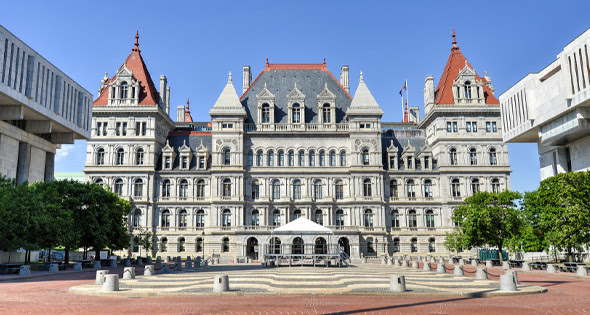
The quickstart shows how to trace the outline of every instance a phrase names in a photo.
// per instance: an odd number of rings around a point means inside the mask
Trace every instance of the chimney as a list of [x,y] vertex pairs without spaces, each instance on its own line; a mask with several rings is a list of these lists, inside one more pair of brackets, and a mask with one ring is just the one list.
[[245,93],[248,89],[250,86],[252,78],[251,72],[250,70],[250,66],[246,65],[244,65],[243,68],[243,93]]
[[417,106],[410,106],[409,109],[409,122],[417,124],[420,122],[420,118],[419,107]]
[[428,114],[434,104],[435,100],[434,91],[434,79],[432,75],[428,75],[425,79],[425,86],[423,91],[424,95],[425,114]]
[[350,93],[349,82],[349,66],[347,65],[343,65],[341,69],[340,80],[340,82],[344,89],[349,93]]
[[166,88],[166,114],[170,115],[169,114],[170,106],[170,88],[168,85]]
[[165,75],[160,75],[160,91],[159,89],[161,104],[163,105],[165,104],[166,96],[166,91],[167,79]]
[[178,107],[177,105],[177,122],[184,122],[185,120],[185,107],[183,105],[179,105]]

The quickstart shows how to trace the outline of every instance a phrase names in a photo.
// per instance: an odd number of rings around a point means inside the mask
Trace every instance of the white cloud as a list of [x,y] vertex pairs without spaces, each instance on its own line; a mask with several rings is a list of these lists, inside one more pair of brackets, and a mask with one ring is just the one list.
[[56,152],[55,160],[56,162],[66,158],[71,154],[74,147],[74,145],[72,144],[65,144],[61,146],[61,149],[58,149]]

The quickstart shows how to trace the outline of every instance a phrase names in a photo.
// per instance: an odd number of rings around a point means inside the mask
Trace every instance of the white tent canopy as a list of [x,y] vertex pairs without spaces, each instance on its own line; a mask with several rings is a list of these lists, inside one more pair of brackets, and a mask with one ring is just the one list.
[[332,230],[325,227],[307,219],[303,217],[301,217],[287,224],[277,228],[272,231],[273,234],[333,234]]

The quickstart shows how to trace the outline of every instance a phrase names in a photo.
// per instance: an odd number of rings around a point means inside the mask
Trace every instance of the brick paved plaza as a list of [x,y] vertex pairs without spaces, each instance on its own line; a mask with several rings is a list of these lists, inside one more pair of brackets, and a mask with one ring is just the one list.
[[[524,285],[541,286],[549,289],[546,293],[480,298],[449,293],[395,294],[372,294],[344,294],[322,295],[321,289],[310,290],[316,294],[292,294],[244,293],[176,295],[135,297],[129,296],[116,297],[75,294],[69,291],[71,287],[85,286],[94,282],[95,271],[68,273],[24,279],[2,277],[0,284],[0,314],[15,314],[48,313],[54,314],[93,313],[113,314],[134,312],[151,313],[199,314],[206,313],[245,314],[311,314],[334,313],[348,314],[363,313],[379,314],[396,313],[435,313],[454,314],[470,312],[487,313],[523,314],[544,313],[590,313],[590,279],[567,274],[549,275],[541,271],[519,272],[519,281]],[[358,266],[357,270],[365,272],[382,268],[384,275],[393,274],[394,266],[370,265]],[[167,278],[168,288],[175,281],[184,281],[178,272],[149,279]],[[408,289],[413,290],[418,278],[406,269],[408,276]],[[350,272],[356,268],[319,268],[331,273]],[[502,274],[501,268],[490,268],[489,273],[494,281],[498,279],[492,276]],[[215,272],[215,270],[228,269],[230,265],[210,267],[202,273]],[[470,276],[476,267],[465,266],[466,275]],[[294,276],[296,267],[285,269],[286,273]],[[440,286],[444,281],[439,281],[446,276],[440,276],[433,284]],[[185,273],[186,277],[195,276],[199,273]],[[316,269],[315,280],[320,276]],[[304,272],[310,269],[298,267]],[[116,270],[122,275],[122,267]],[[258,270],[254,268],[247,274]],[[430,273],[436,278],[436,273]]]

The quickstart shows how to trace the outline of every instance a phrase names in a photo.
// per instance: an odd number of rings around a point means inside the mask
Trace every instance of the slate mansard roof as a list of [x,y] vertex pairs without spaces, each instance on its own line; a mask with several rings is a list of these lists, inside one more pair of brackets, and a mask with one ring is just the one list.
[[287,96],[295,87],[296,82],[298,90],[305,95],[305,123],[319,123],[318,110],[318,104],[317,95],[324,90],[326,83],[328,88],[336,97],[336,123],[346,122],[344,118],[348,107],[350,106],[352,98],[344,89],[324,64],[267,64],[265,68],[242,96],[240,99],[247,113],[247,123],[258,123],[257,110],[258,103],[256,95],[266,88],[275,96],[275,123],[288,123],[288,109]]

